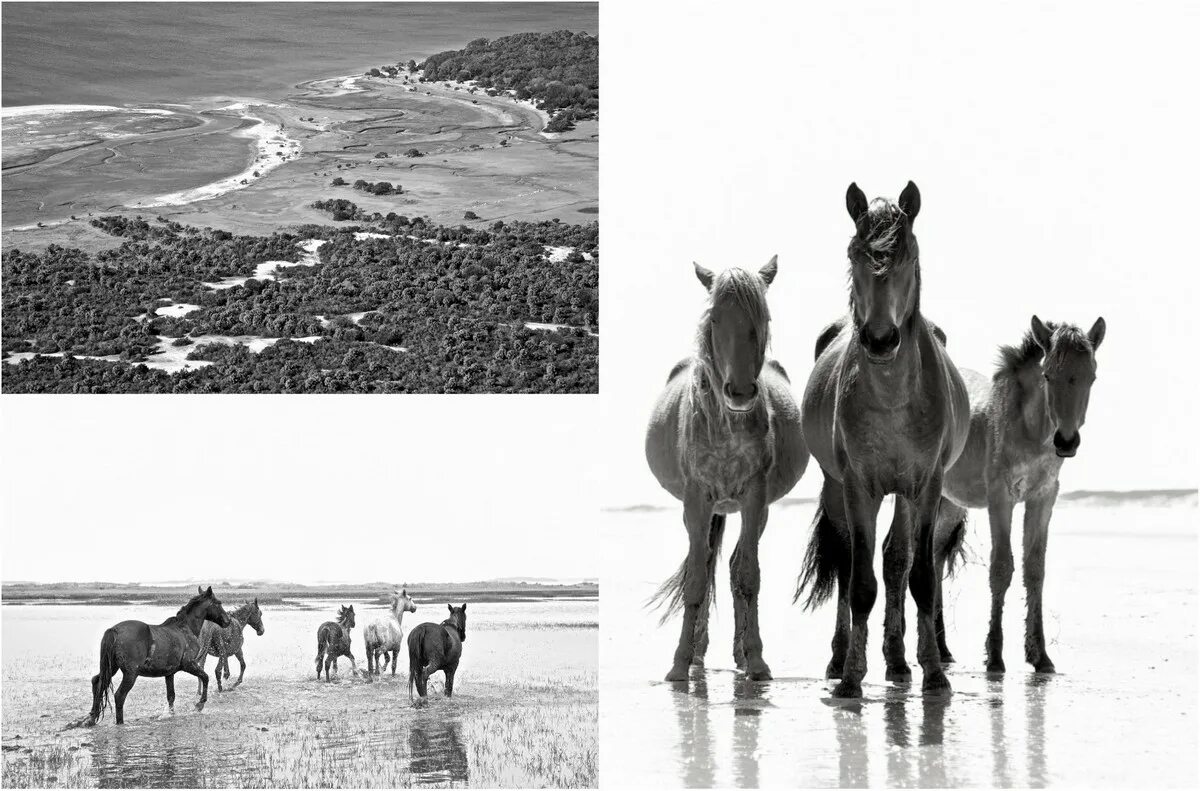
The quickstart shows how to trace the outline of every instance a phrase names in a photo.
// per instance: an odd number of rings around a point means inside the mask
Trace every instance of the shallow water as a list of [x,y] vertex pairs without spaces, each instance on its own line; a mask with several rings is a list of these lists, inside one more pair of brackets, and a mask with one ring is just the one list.
[[[393,787],[415,785],[495,786],[595,785],[597,773],[597,602],[561,601],[469,605],[468,636],[452,699],[441,697],[442,675],[435,676],[430,704],[415,710],[408,701],[406,660],[402,656],[396,675],[370,682],[355,676],[344,658],[333,684],[315,680],[315,629],[336,614],[338,601],[300,601],[264,608],[264,636],[245,630],[246,677],[241,687],[219,694],[213,679],[204,711],[195,713],[196,681],[185,673],[176,676],[176,713],[167,713],[163,680],[140,678],[125,703],[126,725],[116,728],[110,712],[96,728],[60,730],[90,708],[89,680],[95,669],[100,636],[107,627],[127,617],[161,622],[170,608],[135,605],[7,605],[2,608],[4,786],[32,785]],[[358,620],[351,645],[363,669],[362,626],[387,613],[381,604],[353,601]],[[403,620],[405,633],[422,620],[441,621],[445,603],[423,603]],[[212,676],[217,660],[210,658],[206,667]],[[239,663],[231,659],[234,681]],[[545,760],[557,748],[556,761]]]
[[[1047,647],[1060,673],[1041,677],[1022,661],[1024,602],[1019,567],[1005,601],[1006,674],[989,677],[982,667],[989,598],[985,563],[990,546],[985,513],[972,511],[969,544],[977,556],[946,586],[948,642],[958,661],[948,669],[954,692],[948,699],[922,698],[915,656],[915,607],[908,605],[907,657],[915,672],[913,685],[885,683],[882,655],[882,587],[871,621],[864,698],[855,704],[833,700],[824,677],[834,617],[831,605],[809,614],[789,603],[813,512],[811,504],[773,509],[762,547],[762,634],[774,681],[750,683],[734,671],[729,650],[732,633],[727,569],[722,562],[706,670],[682,685],[663,682],[678,636],[678,617],[663,626],[642,605],[684,556],[686,542],[678,511],[607,513],[604,518],[605,592],[602,659],[605,783],[651,786],[1049,786],[1195,786],[1197,782],[1197,511],[1196,507],[1085,507],[1060,504],[1052,523],[1044,598]],[[736,539],[737,519],[730,520],[725,557]]]

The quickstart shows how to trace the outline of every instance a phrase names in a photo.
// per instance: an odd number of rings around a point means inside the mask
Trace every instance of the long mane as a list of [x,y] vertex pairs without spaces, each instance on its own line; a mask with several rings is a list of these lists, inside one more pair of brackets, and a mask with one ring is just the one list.
[[[1027,366],[1041,362],[1044,353],[1041,347],[1034,338],[1031,330],[1026,330],[1020,343],[1016,345],[1003,345],[999,347],[996,368],[993,378],[995,380],[1015,375]],[[1053,330],[1054,325],[1048,323]]]

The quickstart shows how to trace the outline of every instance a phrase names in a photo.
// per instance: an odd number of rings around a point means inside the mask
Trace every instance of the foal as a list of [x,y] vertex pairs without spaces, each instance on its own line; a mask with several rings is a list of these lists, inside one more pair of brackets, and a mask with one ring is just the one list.
[[[911,180],[895,203],[879,198],[869,204],[859,187],[851,183],[845,199],[856,230],[848,249],[851,271],[850,315],[834,338],[825,338],[803,398],[803,434],[825,475],[819,506],[796,597],[809,587],[808,606],[818,605],[838,589],[838,612],[828,677],[842,679],[833,692],[834,697],[859,698],[866,669],[867,621],[878,591],[873,566],[877,514],[885,494],[896,493],[894,520],[884,543],[884,582],[894,591],[910,585],[918,608],[918,653],[925,692],[950,691],[936,642],[934,618],[938,581],[933,564],[933,537],[945,470],[960,454],[968,434],[969,404],[965,386],[934,330],[921,314],[919,250],[912,226],[920,208],[920,192]],[[902,682],[912,677],[904,658],[903,621],[889,616],[884,625],[888,678]]]
[[[1047,653],[1042,622],[1042,594],[1049,523],[1059,488],[1059,473],[1064,460],[1076,455],[1097,367],[1095,354],[1106,333],[1105,319],[1099,318],[1085,334],[1078,326],[1045,322],[1033,315],[1030,328],[1019,345],[1001,347],[999,364],[990,381],[974,372],[964,372],[971,392],[972,414],[970,437],[961,457],[945,476],[942,511],[937,529],[937,562],[939,569],[962,554],[966,508],[987,508],[991,532],[990,584],[992,597],[990,627],[986,643],[986,670],[1004,673],[1002,621],[1003,602],[1014,571],[1011,539],[1014,504],[1024,501],[1023,575],[1027,598],[1025,658],[1039,673],[1054,673],[1054,665]],[[937,623],[940,651],[944,662],[954,661],[945,642],[943,615],[939,606]]]
[[730,564],[734,604],[734,660],[750,679],[770,679],[770,669],[763,659],[758,619],[759,568],[758,547],[767,519],[769,505],[790,492],[807,467],[809,454],[800,431],[799,414],[786,373],[779,364],[766,358],[770,316],[765,295],[778,270],[775,257],[756,273],[734,268],[716,275],[696,264],[696,275],[709,292],[710,301],[698,327],[696,353],[674,367],[653,411],[646,437],[646,460],[661,486],[682,502],[689,545],[688,556],[675,575],[662,585],[654,599],[668,605],[663,620],[682,609],[682,631],[667,681],[686,681],[691,664],[702,665],[708,642],[707,625],[717,558],[728,514],[741,512],[741,531]]
[[219,691],[223,691],[222,678],[228,679],[230,674],[228,658],[233,655],[238,659],[240,666],[239,678],[231,687],[232,690],[242,682],[246,668],[246,664],[242,650],[244,643],[243,629],[249,624],[261,638],[265,631],[257,598],[252,602],[246,603],[230,614],[230,624],[224,629],[208,622],[203,625],[200,636],[201,652],[199,660],[203,665],[209,655],[217,657],[218,661],[214,673]]
[[416,606],[412,598],[407,595],[406,588],[399,592],[393,591],[388,615],[377,619],[364,628],[364,641],[369,675],[381,674],[386,667],[390,656],[392,676],[395,675],[398,655],[403,646],[402,618],[405,612],[416,612]]
[[324,666],[326,682],[331,681],[330,668],[335,669],[338,656],[346,656],[352,663],[353,672],[357,673],[357,666],[351,650],[351,631],[355,625],[355,616],[353,606],[341,606],[337,622],[327,621],[320,626],[317,633],[318,647],[316,666],[318,681],[321,677],[322,662]]

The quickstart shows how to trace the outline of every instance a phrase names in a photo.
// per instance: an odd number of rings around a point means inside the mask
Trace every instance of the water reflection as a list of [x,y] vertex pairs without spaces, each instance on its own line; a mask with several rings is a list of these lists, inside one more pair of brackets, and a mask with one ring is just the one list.
[[734,777],[736,785],[743,788],[756,788],[760,785],[758,756],[760,723],[763,710],[761,705],[748,705],[756,702],[760,703],[765,700],[770,684],[750,681],[736,675],[733,682],[734,712],[733,737],[734,758],[733,763]]
[[423,785],[442,785],[447,783],[466,785],[469,780],[469,764],[461,733],[461,723],[455,719],[414,722],[409,730],[408,741],[410,756],[410,771],[414,782]]
[[202,770],[213,763],[209,745],[192,743],[179,738],[170,724],[158,723],[147,727],[131,726],[96,728],[92,749],[94,766],[99,788],[132,788],[166,787],[196,788],[211,784],[213,777],[202,775]]
[[682,779],[685,786],[706,788],[714,786],[714,747],[710,729],[707,677],[701,673],[692,680],[690,692],[688,682],[676,682],[672,684],[675,693],[673,697],[679,732],[679,753],[682,757]]
[[1035,673],[1027,676],[1025,694],[1026,734],[1027,783],[1032,787],[1044,787],[1047,783],[1047,776],[1045,742],[1045,710],[1053,676]]
[[859,703],[843,703],[832,707],[838,753],[839,786],[844,787],[866,787],[869,783],[869,774],[868,743],[863,715],[863,705]]

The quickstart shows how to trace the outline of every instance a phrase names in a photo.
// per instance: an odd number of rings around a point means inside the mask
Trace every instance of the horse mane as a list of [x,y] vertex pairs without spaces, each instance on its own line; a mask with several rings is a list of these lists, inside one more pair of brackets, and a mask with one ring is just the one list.
[[916,260],[916,241],[905,222],[907,216],[899,205],[884,198],[876,198],[871,202],[868,211],[856,222],[856,232],[849,244],[848,255],[851,260],[864,260],[870,263],[875,274],[884,275],[894,266],[909,260],[910,256],[906,255],[911,244],[913,254],[911,260]]
[[248,621],[248,615],[254,608],[254,601],[247,601],[241,605],[231,613],[228,614],[231,619],[236,619],[239,623],[245,625]]
[[[1031,330],[1026,330],[1020,343],[1016,345],[1001,345],[998,350],[997,369],[993,377],[994,381],[1010,376],[1014,376],[1025,367],[1040,362],[1044,355],[1042,348],[1036,341]],[[1053,331],[1057,325],[1051,322],[1047,322]]]
[[688,392],[688,397],[694,409],[704,416],[710,427],[718,422],[728,423],[729,416],[721,407],[713,387],[716,377],[714,373],[712,339],[710,328],[711,314],[716,304],[722,300],[732,299],[744,310],[757,332],[759,354],[764,358],[769,339],[770,312],[766,297],[767,286],[759,275],[740,268],[730,268],[717,275],[709,292],[709,300],[698,324],[694,361],[697,373]]
[[186,615],[191,609],[195,605],[202,599],[206,597],[207,593],[194,595],[186,604],[181,607],[173,618],[180,620],[184,619]]
[[1069,353],[1094,354],[1094,347],[1087,335],[1081,328],[1072,324],[1062,323],[1053,327],[1051,349],[1047,358],[1047,362],[1056,362]]

